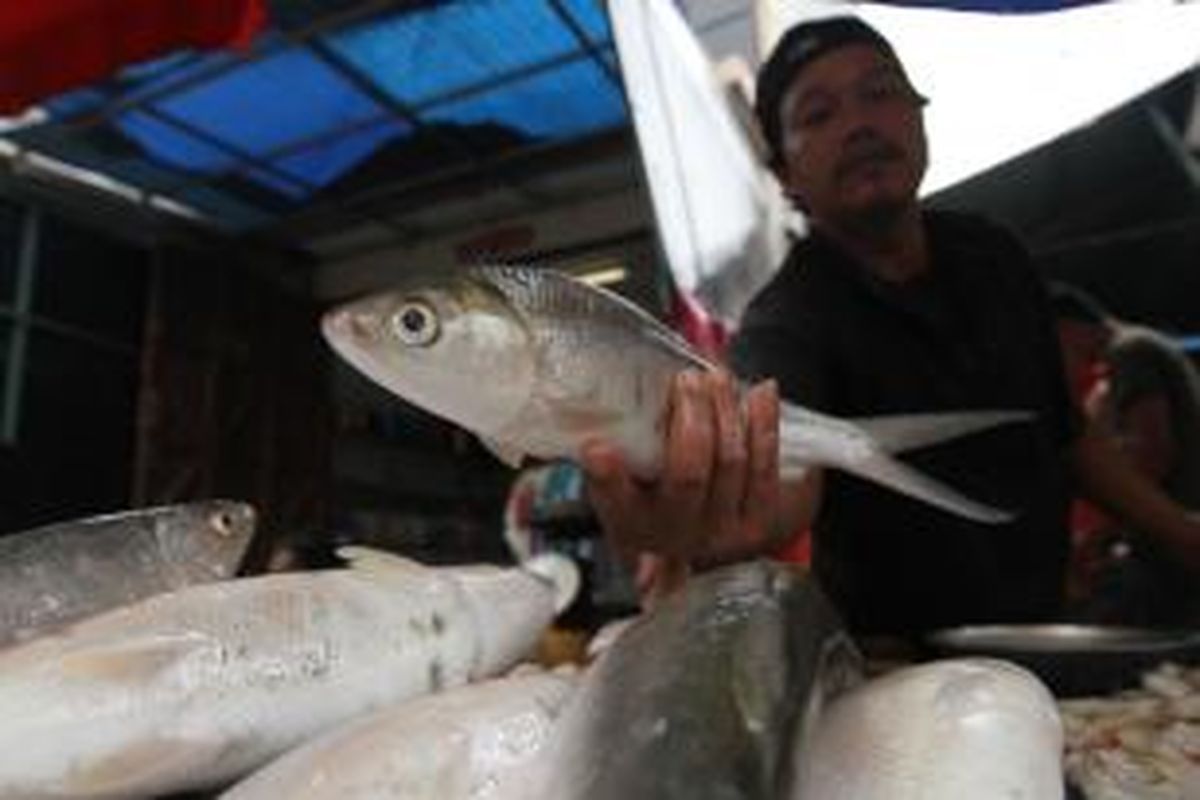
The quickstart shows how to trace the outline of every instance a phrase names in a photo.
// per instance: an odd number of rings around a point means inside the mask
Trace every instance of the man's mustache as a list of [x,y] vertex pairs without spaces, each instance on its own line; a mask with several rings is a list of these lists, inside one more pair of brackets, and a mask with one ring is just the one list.
[[903,150],[897,146],[881,138],[872,136],[851,142],[842,153],[835,165],[834,174],[835,178],[843,178],[851,172],[865,165],[900,160],[905,156]]

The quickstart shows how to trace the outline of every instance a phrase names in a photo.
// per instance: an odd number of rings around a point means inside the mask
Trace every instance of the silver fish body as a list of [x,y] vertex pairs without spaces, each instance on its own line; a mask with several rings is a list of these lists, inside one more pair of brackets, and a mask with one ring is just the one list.
[[[635,471],[650,478],[659,471],[665,415],[672,378],[683,368],[714,369],[673,332],[627,300],[554,271],[514,267],[480,267],[430,276],[417,276],[389,290],[333,309],[321,321],[325,338],[343,359],[392,393],[473,432],[504,460],[517,465],[526,454],[542,458],[578,458],[582,444],[599,436],[617,444]],[[782,410],[780,464],[785,476],[797,477],[814,465],[844,469],[957,514],[988,522],[1002,522],[1012,515],[974,501],[891,458],[892,452],[923,446],[1029,417],[1022,411],[980,411],[912,415],[848,421],[785,403]]]
[[792,779],[787,752],[806,741],[825,701],[859,680],[859,656],[815,584],[797,570],[781,564],[757,560],[703,574],[623,631],[591,667],[564,711],[527,797],[539,800],[775,800]]
[[1013,664],[993,659],[967,658],[933,662],[900,669],[868,682],[834,699],[822,716],[805,748],[796,755],[806,766],[786,796],[787,800],[961,800],[1061,800],[1064,793],[1062,757],[1063,733],[1053,697],[1036,676]]
[[[690,351],[685,343],[643,312],[615,295],[591,290],[556,273],[499,267],[477,269],[413,282],[333,311],[322,321],[326,338],[342,358],[394,393],[470,429],[501,453],[551,458],[576,455],[580,444],[591,436],[604,436],[618,442],[636,469],[652,473],[658,467],[661,420],[673,375],[684,367],[707,368],[708,364]],[[405,317],[437,329],[428,343],[405,329]]]
[[0,643],[23,640],[69,622],[154,595],[192,585],[226,579],[235,574],[255,531],[256,513],[247,503],[213,500],[121,512],[53,524],[0,537]]
[[346,724],[288,753],[223,794],[221,800],[487,800],[526,797],[523,777],[548,741],[556,718],[575,684],[575,677],[543,672],[487,681],[400,703]]
[[429,568],[386,554],[352,548],[350,569],[268,575],[193,587],[90,618],[59,633],[0,651],[0,753],[0,797],[79,798],[143,797],[221,785],[249,773],[294,746],[349,719],[391,703],[500,673],[529,651],[556,610],[556,587],[535,571],[480,566]]

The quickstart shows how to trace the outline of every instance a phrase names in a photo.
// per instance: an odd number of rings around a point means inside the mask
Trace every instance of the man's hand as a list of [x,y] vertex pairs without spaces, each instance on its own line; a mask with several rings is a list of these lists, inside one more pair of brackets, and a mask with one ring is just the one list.
[[779,445],[779,399],[775,381],[762,382],[744,395],[744,413],[733,378],[726,372],[687,371],[675,376],[665,428],[662,473],[652,482],[639,481],[630,474],[619,452],[605,441],[587,443],[582,456],[590,499],[613,549],[630,564],[642,554],[651,553],[685,565],[715,558],[726,552],[751,553],[764,552],[776,544],[780,512]]

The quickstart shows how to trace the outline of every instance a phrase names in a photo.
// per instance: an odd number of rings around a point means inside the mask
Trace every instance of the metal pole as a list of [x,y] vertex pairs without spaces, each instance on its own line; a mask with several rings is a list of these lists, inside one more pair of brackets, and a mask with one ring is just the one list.
[[34,206],[26,210],[22,223],[13,309],[14,313],[5,378],[2,427],[0,435],[6,444],[15,444],[18,440],[20,417],[20,406],[25,380],[25,367],[33,299],[33,290],[41,223],[41,211]]

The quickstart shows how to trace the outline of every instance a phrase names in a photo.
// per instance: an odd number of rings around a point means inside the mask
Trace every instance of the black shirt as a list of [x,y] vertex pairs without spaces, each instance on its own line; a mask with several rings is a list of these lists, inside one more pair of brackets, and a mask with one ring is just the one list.
[[733,368],[745,379],[777,378],[784,399],[842,417],[980,409],[1025,409],[1037,414],[1032,422],[1011,424],[900,456],[977,500],[1019,512],[1013,522],[997,525],[972,522],[838,471],[827,471],[821,508],[814,529],[814,570],[853,630],[866,633],[904,633],[965,622],[1046,620],[1058,611],[1068,547],[1067,514],[1069,495],[1064,451],[1078,427],[1067,392],[1056,335],[1042,284],[1026,252],[1011,235],[977,218],[944,212],[926,212],[932,270],[915,280],[891,285],[869,274],[854,258],[818,233],[795,245],[783,268],[748,308],[732,349]]

